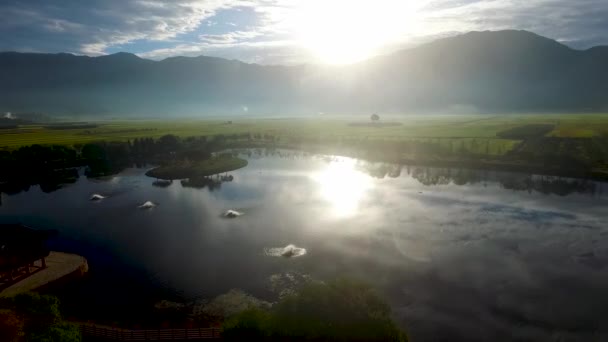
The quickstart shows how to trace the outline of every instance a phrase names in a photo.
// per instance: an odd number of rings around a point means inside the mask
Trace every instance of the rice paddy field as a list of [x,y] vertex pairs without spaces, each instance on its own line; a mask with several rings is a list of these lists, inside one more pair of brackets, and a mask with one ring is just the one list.
[[475,152],[476,149],[483,149],[490,154],[502,154],[513,148],[522,139],[506,138],[499,133],[518,127],[529,125],[549,125],[550,129],[543,135],[564,138],[581,138],[608,137],[608,114],[550,114],[502,115],[415,115],[388,117],[382,117],[379,124],[368,124],[368,118],[361,116],[259,119],[246,119],[240,118],[225,120],[195,119],[141,120],[118,120],[75,122],[58,122],[51,125],[23,125],[16,128],[0,129],[0,149],[11,150],[25,145],[44,144],[72,145],[98,141],[124,141],[147,137],[157,138],[168,133],[182,137],[223,135],[246,133],[273,136],[280,140],[297,138],[325,140],[348,139],[411,140],[430,141],[441,144],[451,144]]

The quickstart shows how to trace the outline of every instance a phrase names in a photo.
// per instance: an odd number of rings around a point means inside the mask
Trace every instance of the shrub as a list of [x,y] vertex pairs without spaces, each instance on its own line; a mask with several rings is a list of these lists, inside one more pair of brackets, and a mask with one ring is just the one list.
[[4,306],[8,306],[10,311],[15,313],[17,320],[15,321],[21,332],[18,334],[23,337],[25,341],[32,342],[77,342],[81,341],[81,337],[80,332],[77,326],[63,321],[60,314],[59,305],[60,303],[57,297],[46,295],[42,295],[35,293],[25,293],[17,295],[7,302],[3,302]]
[[338,280],[327,284],[321,283],[310,283],[305,285],[296,293],[283,299],[271,309],[266,311],[259,309],[247,310],[225,322],[223,329],[223,336],[228,339],[258,338],[265,337],[284,339],[320,340],[329,341],[406,341],[406,336],[396,325],[390,317],[390,306],[384,301],[369,287],[363,284],[346,280]]
[[258,340],[269,337],[272,335],[270,330],[272,317],[269,312],[258,308],[252,308],[246,310],[227,320],[222,327],[223,328],[222,337],[226,339],[235,340],[247,339]]

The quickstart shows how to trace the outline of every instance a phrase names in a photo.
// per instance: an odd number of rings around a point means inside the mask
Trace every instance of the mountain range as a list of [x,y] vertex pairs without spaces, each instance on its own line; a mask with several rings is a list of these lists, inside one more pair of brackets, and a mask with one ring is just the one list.
[[598,112],[608,110],[608,46],[600,46],[585,50],[576,50],[553,40],[525,31],[498,31],[472,32],[436,41],[350,65],[338,66],[301,65],[293,66],[248,64],[239,61],[210,57],[173,57],[158,61],[143,59],[133,54],[123,53],[94,57],[71,55],[6,52],[0,53],[0,112],[39,112],[62,115],[163,116],[258,114],[263,115],[306,115],[321,113],[385,113],[482,112]]

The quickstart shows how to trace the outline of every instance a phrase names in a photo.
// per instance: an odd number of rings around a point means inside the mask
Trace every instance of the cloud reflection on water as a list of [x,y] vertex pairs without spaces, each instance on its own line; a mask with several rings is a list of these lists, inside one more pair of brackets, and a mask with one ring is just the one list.
[[[218,294],[236,286],[254,293],[275,273],[298,272],[322,279],[343,275],[365,279],[386,293],[415,341],[431,341],[449,337],[453,340],[555,340],[561,336],[583,341],[603,340],[608,328],[608,212],[604,186],[585,181],[563,180],[514,174],[411,167],[400,168],[342,158],[306,157],[302,154],[285,152],[281,155],[258,155],[243,169],[233,172],[235,179],[214,192],[183,187],[177,182],[166,188],[153,187],[142,172],[131,170],[121,175],[118,182],[93,182],[84,180],[53,193],[45,195],[35,190],[4,198],[0,213],[40,228],[60,228],[63,234],[111,246],[118,260],[143,266],[163,282],[188,294]],[[267,246],[284,246],[291,243],[308,249],[306,257],[289,260],[267,257],[263,252]],[[219,215],[227,208],[244,208],[248,214],[236,220],[222,220]],[[162,204],[146,214],[133,208],[143,197]],[[118,194],[96,204],[83,200],[92,193]],[[368,168],[375,177],[361,173]]]

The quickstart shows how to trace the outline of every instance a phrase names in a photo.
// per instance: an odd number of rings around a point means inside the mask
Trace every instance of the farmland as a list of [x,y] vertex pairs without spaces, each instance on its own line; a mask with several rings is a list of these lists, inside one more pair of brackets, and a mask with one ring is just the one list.
[[72,145],[98,141],[124,141],[146,137],[157,138],[169,133],[180,137],[225,135],[247,133],[262,135],[266,134],[286,139],[302,138],[306,140],[313,139],[375,139],[392,141],[407,140],[433,140],[442,143],[463,143],[467,149],[472,148],[472,139],[491,140],[493,154],[506,153],[519,139],[507,138],[500,138],[500,132],[526,125],[540,125],[553,127],[545,135],[563,138],[586,138],[608,136],[608,115],[573,115],[440,115],[389,117],[383,119],[400,125],[381,126],[367,125],[351,125],[357,122],[365,122],[366,117],[329,117],[270,119],[236,119],[231,121],[182,119],[162,120],[136,120],[88,122],[58,129],[44,125],[22,125],[17,128],[0,129],[0,149],[11,149],[34,144],[49,144]]

